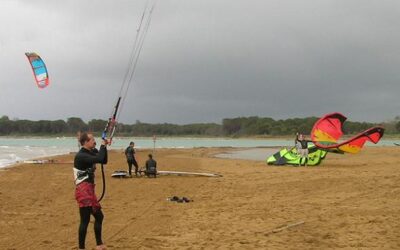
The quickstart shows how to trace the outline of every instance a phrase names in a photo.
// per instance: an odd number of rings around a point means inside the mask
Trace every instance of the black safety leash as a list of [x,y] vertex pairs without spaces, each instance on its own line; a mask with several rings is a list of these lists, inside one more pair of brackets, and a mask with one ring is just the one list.
[[[116,104],[114,108],[112,116],[109,118],[105,128],[102,134],[102,139],[104,140],[109,139],[109,144],[111,144],[114,133],[116,129],[117,122],[116,119],[121,100],[121,95],[118,99]],[[104,171],[104,167],[102,162],[101,167],[102,177],[103,187],[103,188],[101,196],[98,200],[99,203],[103,198],[105,193],[106,187],[105,176]]]

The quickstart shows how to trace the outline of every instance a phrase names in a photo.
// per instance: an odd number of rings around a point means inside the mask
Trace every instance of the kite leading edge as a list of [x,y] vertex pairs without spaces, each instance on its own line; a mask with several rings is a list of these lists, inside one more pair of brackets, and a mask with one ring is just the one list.
[[46,66],[44,62],[39,55],[33,52],[28,52],[24,54],[27,56],[27,57],[30,63],[31,67],[32,68],[35,80],[36,83],[39,88],[44,88],[48,86],[49,84],[49,75]]

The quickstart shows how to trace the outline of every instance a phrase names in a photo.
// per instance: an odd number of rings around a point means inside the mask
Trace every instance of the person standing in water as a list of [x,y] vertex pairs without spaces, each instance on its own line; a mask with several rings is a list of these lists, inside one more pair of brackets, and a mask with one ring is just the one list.
[[84,132],[80,134],[80,136],[79,140],[81,147],[74,160],[74,173],[76,189],[75,190],[75,197],[79,206],[80,222],[78,233],[79,237],[79,249],[85,249],[85,242],[87,230],[91,215],[95,217],[94,228],[96,243],[96,250],[104,250],[106,248],[102,240],[102,224],[104,216],[99,203],[95,194],[94,174],[96,169],[95,163],[107,164],[107,144],[109,144],[108,140],[103,140],[99,151],[95,148],[96,142],[93,134]]
[[129,146],[127,147],[125,151],[125,155],[127,160],[128,166],[128,173],[130,178],[132,175],[132,165],[134,165],[135,169],[135,176],[138,176],[138,164],[135,158],[135,153],[134,144],[135,146],[134,142],[130,142]]

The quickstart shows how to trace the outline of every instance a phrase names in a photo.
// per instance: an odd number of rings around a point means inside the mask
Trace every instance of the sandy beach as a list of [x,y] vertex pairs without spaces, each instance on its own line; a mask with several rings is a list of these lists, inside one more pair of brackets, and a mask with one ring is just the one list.
[[[214,155],[230,151],[225,148],[168,149],[158,150],[155,157],[159,165],[159,170],[210,172],[222,174],[221,178],[177,176],[162,176],[156,179],[141,178],[117,179],[109,177],[116,170],[126,170],[127,166],[122,151],[112,151],[109,155],[109,163],[106,167],[106,195],[101,203],[105,217],[103,229],[104,240],[109,249],[340,249],[400,249],[400,161],[398,147],[368,147],[355,155],[341,155],[329,154],[320,167],[271,167],[260,161],[215,158]],[[74,195],[72,164],[48,164],[36,165],[23,164],[0,171],[0,249],[77,249],[78,210]],[[167,201],[173,195],[192,198],[194,202],[184,204]],[[88,230],[87,250],[96,247],[91,223]],[[139,165],[143,166],[148,151],[138,151]],[[102,186],[100,172],[97,171],[97,193],[100,194]],[[60,160],[70,161],[75,156],[71,154],[56,158]]]

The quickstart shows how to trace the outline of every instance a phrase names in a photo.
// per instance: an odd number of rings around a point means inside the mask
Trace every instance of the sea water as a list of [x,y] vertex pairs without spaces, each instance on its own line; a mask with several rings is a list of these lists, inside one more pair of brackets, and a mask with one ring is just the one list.
[[[152,137],[144,138],[114,138],[110,149],[123,149],[127,147],[130,141],[134,141],[136,149],[169,148],[185,148],[208,147],[223,147],[246,148],[275,147],[291,147],[295,140],[261,139],[240,139],[218,138],[158,138],[154,141]],[[71,152],[77,152],[79,147],[76,138],[72,137],[38,138],[33,138],[29,137],[23,138],[0,137],[0,168],[14,164],[20,161],[63,154],[67,154]],[[262,152],[256,156],[244,153],[237,152],[238,157],[246,159],[261,159]],[[397,141],[389,140],[381,140],[378,145],[392,145]],[[101,139],[96,138],[99,144]],[[369,142],[368,145],[374,145]]]
[[[14,164],[20,161],[63,154],[67,154],[71,152],[77,152],[79,148],[78,143],[76,138],[72,137],[38,138],[33,138],[29,137],[23,138],[0,137],[0,168]],[[242,139],[212,138],[156,138],[150,137],[148,138],[114,138],[112,145],[108,148],[115,149],[123,149],[127,147],[130,141],[134,141],[136,149],[169,148],[185,148],[208,147],[265,147],[283,145],[289,145],[292,140],[276,140]],[[96,138],[97,141],[100,145],[100,139]]]

